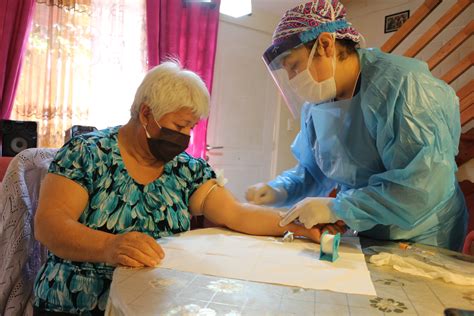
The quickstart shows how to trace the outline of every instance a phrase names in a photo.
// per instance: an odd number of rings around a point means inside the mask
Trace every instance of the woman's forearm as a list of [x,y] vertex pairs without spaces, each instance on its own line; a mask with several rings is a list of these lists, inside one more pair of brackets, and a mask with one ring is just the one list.
[[35,221],[35,237],[53,253],[59,257],[68,260],[76,261],[99,262],[107,262],[106,253],[107,243],[114,235],[107,233],[92,229],[72,219],[64,218],[53,218],[49,219],[38,217]]
[[78,221],[89,200],[88,193],[82,186],[67,178],[56,174],[49,173],[45,177],[42,183],[34,224],[35,238],[57,256],[67,260],[97,262],[106,262],[106,257],[107,241],[113,237],[114,235],[89,228],[82,224]]
[[281,218],[278,211],[269,209],[268,207],[262,207],[250,204],[242,204],[238,203],[234,206],[236,209],[235,211],[242,215],[238,219],[228,224],[228,228],[248,234],[255,235],[282,236],[285,231],[292,231],[297,236],[310,237],[307,230],[302,226],[292,223],[288,225],[281,227],[279,225]]
[[198,192],[194,194],[191,200],[191,209],[198,210],[202,210],[205,217],[216,224],[225,226],[233,230],[244,233],[253,235],[270,236],[282,236],[285,231],[291,231],[297,236],[302,236],[310,238],[315,241],[319,241],[319,230],[309,230],[302,226],[292,223],[283,227],[278,226],[281,219],[278,211],[267,207],[258,206],[253,204],[247,204],[239,203],[232,195],[229,191],[221,187],[212,188],[213,183],[206,183]]

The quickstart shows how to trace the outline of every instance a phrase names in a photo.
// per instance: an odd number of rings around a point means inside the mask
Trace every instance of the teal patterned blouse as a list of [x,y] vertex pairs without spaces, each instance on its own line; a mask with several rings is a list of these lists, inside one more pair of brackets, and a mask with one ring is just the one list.
[[[210,179],[215,177],[215,173],[203,159],[196,159],[185,153],[180,154],[171,161],[165,164],[163,174],[156,180],[146,185],[140,184],[130,177],[123,162],[118,146],[118,126],[108,129],[76,137],[60,149],[50,167],[49,172],[64,176],[76,182],[87,190],[89,197],[88,204],[79,218],[79,222],[91,228],[114,234],[136,231],[146,233],[155,239],[189,230],[191,214],[188,208],[189,199],[198,187]],[[49,252],[46,263],[42,267],[36,279],[34,289],[35,298],[34,302],[35,306],[48,311],[88,314],[92,310],[105,310],[110,285],[114,268],[104,263],[75,262],[62,259]]]

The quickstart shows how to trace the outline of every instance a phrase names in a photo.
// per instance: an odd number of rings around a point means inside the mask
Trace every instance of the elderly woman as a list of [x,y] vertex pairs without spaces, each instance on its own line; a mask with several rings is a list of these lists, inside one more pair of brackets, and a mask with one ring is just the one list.
[[138,89],[131,110],[131,118],[126,125],[110,128],[74,138],[58,152],[42,185],[35,223],[35,237],[50,250],[47,261],[39,272],[34,286],[36,315],[62,313],[101,314],[105,308],[114,267],[120,265],[133,267],[156,266],[166,256],[155,239],[189,230],[191,216],[203,214],[210,221],[247,234],[279,236],[289,230],[318,242],[321,231],[316,228],[309,230],[293,223],[280,228],[278,213],[261,207],[239,204],[224,187],[216,186],[215,173],[205,161],[193,158],[184,151],[188,145],[190,132],[199,119],[208,115],[209,94],[203,82],[196,74],[182,69],[175,62],[166,62],[149,71]]

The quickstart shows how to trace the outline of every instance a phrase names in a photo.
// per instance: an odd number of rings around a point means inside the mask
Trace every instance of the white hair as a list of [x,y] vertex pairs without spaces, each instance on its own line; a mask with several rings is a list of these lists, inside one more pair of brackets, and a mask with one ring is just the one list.
[[137,118],[141,105],[146,104],[151,110],[154,117],[157,121],[164,115],[178,110],[184,108],[189,108],[194,114],[200,118],[204,118],[208,116],[209,112],[209,102],[210,96],[205,84],[202,80],[196,73],[182,68],[178,61],[174,60],[168,60],[149,70],[136,92],[134,100],[131,109],[131,114],[132,118]]

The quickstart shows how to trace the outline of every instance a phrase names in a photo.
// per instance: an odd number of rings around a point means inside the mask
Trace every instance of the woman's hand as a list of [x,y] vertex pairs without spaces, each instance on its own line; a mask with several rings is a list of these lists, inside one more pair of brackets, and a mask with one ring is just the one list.
[[334,223],[328,224],[323,224],[319,225],[322,233],[325,231],[328,231],[328,233],[335,235],[335,234],[340,233],[341,235],[345,233],[347,231],[347,227],[344,221],[340,220],[339,220]]
[[141,267],[145,266],[150,267],[155,267],[163,259],[165,255],[163,250],[157,242],[150,236],[146,234],[138,232],[129,232],[129,233],[114,235],[106,242],[105,254],[107,263],[115,266],[119,265],[133,267]]
[[347,230],[346,225],[343,220],[340,220],[335,223],[325,224],[319,224],[309,229],[302,227],[303,231],[301,235],[310,239],[317,243],[320,243],[321,236],[323,232],[327,231],[329,233],[334,235],[338,233],[344,234],[346,230]]

